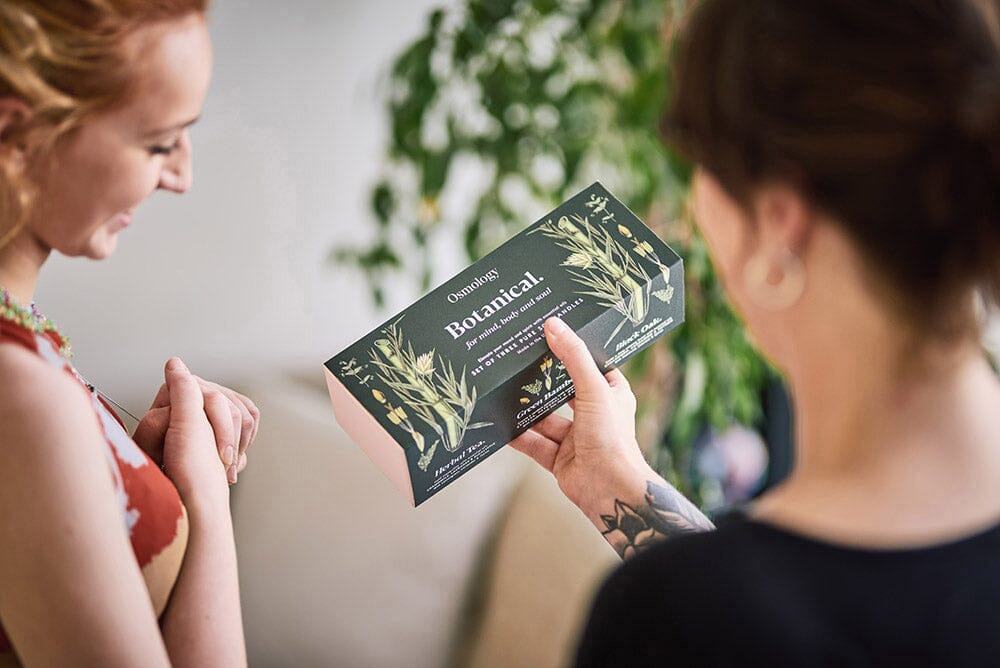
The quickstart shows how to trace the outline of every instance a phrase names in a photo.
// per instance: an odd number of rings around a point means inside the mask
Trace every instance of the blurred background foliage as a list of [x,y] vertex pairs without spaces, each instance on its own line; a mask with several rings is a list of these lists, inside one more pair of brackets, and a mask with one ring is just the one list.
[[410,272],[423,292],[450,275],[435,275],[435,258],[457,256],[457,239],[469,261],[474,261],[596,179],[604,183],[684,258],[686,277],[687,320],[682,327],[628,363],[624,369],[640,401],[639,437],[648,457],[666,478],[699,502],[716,505],[692,463],[692,446],[707,433],[721,433],[733,424],[758,425],[761,419],[761,396],[771,371],[755,352],[725,300],[686,204],[691,169],[660,143],[657,125],[670,94],[669,61],[679,27],[693,0],[465,0],[430,14],[425,32],[395,60],[387,84],[390,140],[383,178],[372,188],[371,207],[378,225],[367,248],[334,248],[334,260],[357,267],[366,277],[376,304],[385,304],[385,280],[393,273]]

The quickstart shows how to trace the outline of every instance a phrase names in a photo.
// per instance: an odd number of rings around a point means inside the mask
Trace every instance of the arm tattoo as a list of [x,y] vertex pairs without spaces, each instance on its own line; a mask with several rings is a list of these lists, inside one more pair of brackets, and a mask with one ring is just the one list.
[[679,534],[712,530],[715,526],[692,503],[671,486],[660,482],[647,481],[645,504],[637,509],[616,498],[614,505],[615,514],[600,516],[606,528],[602,533],[623,559],[634,555],[653,544]]

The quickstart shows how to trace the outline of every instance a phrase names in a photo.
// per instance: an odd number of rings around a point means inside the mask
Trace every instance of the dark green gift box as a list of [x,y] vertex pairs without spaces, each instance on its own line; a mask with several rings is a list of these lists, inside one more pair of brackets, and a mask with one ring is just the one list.
[[325,363],[327,382],[338,423],[416,506],[573,397],[573,383],[545,344],[542,326],[546,317],[559,316],[583,338],[602,371],[617,366],[684,321],[683,261],[600,184],[595,183]]

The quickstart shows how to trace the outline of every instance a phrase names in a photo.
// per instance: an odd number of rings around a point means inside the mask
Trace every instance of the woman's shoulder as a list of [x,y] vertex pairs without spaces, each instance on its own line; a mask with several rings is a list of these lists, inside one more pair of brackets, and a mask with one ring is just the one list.
[[[766,599],[768,588],[793,586],[796,579],[811,574],[829,562],[836,564],[840,557],[795,535],[776,530],[738,510],[716,519],[717,530],[679,535],[647,548],[611,572],[601,587],[600,598],[612,606],[630,607],[636,604],[653,606],[664,611],[673,606],[686,610],[697,608],[715,609],[721,604],[730,602],[734,592],[741,592],[751,598],[758,594]],[[744,603],[754,605],[748,598]]]
[[609,616],[621,618],[651,607],[662,611],[665,605],[686,608],[689,600],[704,601],[712,597],[712,592],[724,592],[738,585],[745,575],[739,572],[748,559],[755,561],[754,553],[759,552],[760,547],[753,536],[754,531],[745,518],[733,517],[718,521],[716,530],[679,535],[649,547],[624,562],[610,573],[601,586],[597,598],[605,611],[612,611]]
[[735,512],[720,520],[716,531],[683,535],[650,547],[608,575],[600,594],[613,605],[615,600],[625,607],[641,600],[661,608],[673,606],[715,609],[721,604],[751,613],[769,605],[777,591],[833,604],[865,601],[876,589],[893,590],[906,597],[907,582],[938,572],[940,582],[973,583],[1000,592],[1000,578],[993,567],[1000,555],[1000,523],[958,540],[919,548],[882,549],[848,546],[820,540]]
[[719,614],[728,608],[728,600],[740,587],[739,563],[747,557],[747,548],[753,547],[746,522],[739,519],[727,519],[717,523],[718,528],[712,531],[680,535],[647,548],[611,572],[600,587],[578,647],[577,667],[615,665],[654,665],[661,662],[686,665],[696,660],[698,644],[709,641],[705,634],[710,626],[719,622]]
[[100,434],[87,392],[67,367],[61,368],[52,364],[33,351],[18,345],[0,345],[0,425],[0,457],[10,456],[30,448],[30,454],[38,456],[62,454],[67,444],[76,440],[86,441],[89,431],[95,436]]
[[659,568],[666,564],[673,565],[679,562],[694,562],[709,565],[706,561],[711,562],[731,556],[730,550],[736,549],[742,551],[753,545],[759,537],[753,522],[741,511],[734,511],[715,519],[716,529],[711,531],[689,532],[655,544],[640,553],[634,558],[623,563],[622,569],[633,570],[645,570]]

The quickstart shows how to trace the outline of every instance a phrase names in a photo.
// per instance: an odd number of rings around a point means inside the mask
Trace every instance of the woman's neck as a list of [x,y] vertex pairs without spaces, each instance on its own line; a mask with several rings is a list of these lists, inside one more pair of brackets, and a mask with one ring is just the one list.
[[[804,472],[828,472],[856,466],[859,461],[882,460],[887,452],[923,441],[945,429],[966,432],[971,424],[953,422],[958,414],[972,420],[971,412],[984,412],[991,420],[1000,401],[1000,384],[992,374],[976,335],[971,334],[949,340],[937,338],[901,321],[874,300],[864,303],[858,299],[853,305],[839,307],[829,322],[814,318],[816,326],[802,332],[787,372],[796,403],[799,468]],[[998,402],[982,401],[987,395]]]
[[797,358],[788,370],[797,420],[797,462],[788,481],[759,503],[760,515],[827,538],[870,545],[915,545],[934,542],[963,534],[1000,518],[1000,448],[995,447],[1000,430],[1000,385],[974,337],[948,343],[904,335],[905,328],[885,317],[855,320],[850,328],[814,332],[814,338],[804,337]]
[[41,268],[50,255],[50,250],[44,247],[26,233],[18,235],[0,250],[0,286],[6,289],[14,300],[24,305],[32,303]]
[[884,462],[895,454],[913,455],[913,451],[944,437],[949,445],[939,450],[955,450],[956,442],[982,426],[999,427],[1000,385],[990,369],[982,350],[970,340],[949,345],[928,344],[921,348],[900,345],[896,347],[889,341],[862,347],[843,345],[840,351],[823,356],[813,361],[807,376],[792,380],[798,423],[799,448],[797,453],[800,470],[804,473],[828,474],[866,464]]

